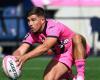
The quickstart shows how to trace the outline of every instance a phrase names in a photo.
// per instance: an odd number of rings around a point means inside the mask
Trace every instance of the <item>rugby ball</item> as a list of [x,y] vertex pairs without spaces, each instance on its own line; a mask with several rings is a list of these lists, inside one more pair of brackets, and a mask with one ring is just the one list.
[[10,55],[6,56],[3,58],[2,65],[3,70],[7,77],[11,78],[12,79],[18,79],[21,73],[21,71],[17,65],[16,61],[15,63],[16,58],[13,56]]

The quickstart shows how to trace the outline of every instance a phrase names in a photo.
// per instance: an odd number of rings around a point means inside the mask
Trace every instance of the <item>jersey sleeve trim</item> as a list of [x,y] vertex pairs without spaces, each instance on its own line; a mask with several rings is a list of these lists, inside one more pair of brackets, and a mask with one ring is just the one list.
[[33,44],[26,42],[22,42],[22,44],[25,43],[30,45],[31,47],[32,45]]
[[46,37],[51,37],[58,38],[58,36],[49,35]]

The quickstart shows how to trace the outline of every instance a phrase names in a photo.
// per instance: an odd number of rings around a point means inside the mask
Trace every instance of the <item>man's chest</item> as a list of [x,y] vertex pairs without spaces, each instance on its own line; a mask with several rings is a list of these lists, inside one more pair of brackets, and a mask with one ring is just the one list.
[[45,41],[46,37],[46,35],[42,34],[40,34],[36,36],[36,42],[39,43],[43,43]]

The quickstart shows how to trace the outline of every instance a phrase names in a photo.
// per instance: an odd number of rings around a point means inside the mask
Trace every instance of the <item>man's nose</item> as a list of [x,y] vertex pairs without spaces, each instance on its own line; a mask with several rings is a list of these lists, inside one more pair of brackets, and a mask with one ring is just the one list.
[[29,23],[29,26],[33,26],[31,25],[33,24],[31,20]]

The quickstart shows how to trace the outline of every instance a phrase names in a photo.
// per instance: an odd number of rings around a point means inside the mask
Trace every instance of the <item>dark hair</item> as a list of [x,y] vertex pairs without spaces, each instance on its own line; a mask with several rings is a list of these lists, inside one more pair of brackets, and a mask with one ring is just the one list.
[[38,16],[44,16],[45,18],[45,12],[43,8],[39,7],[33,7],[27,12],[26,17],[30,16],[34,14]]

